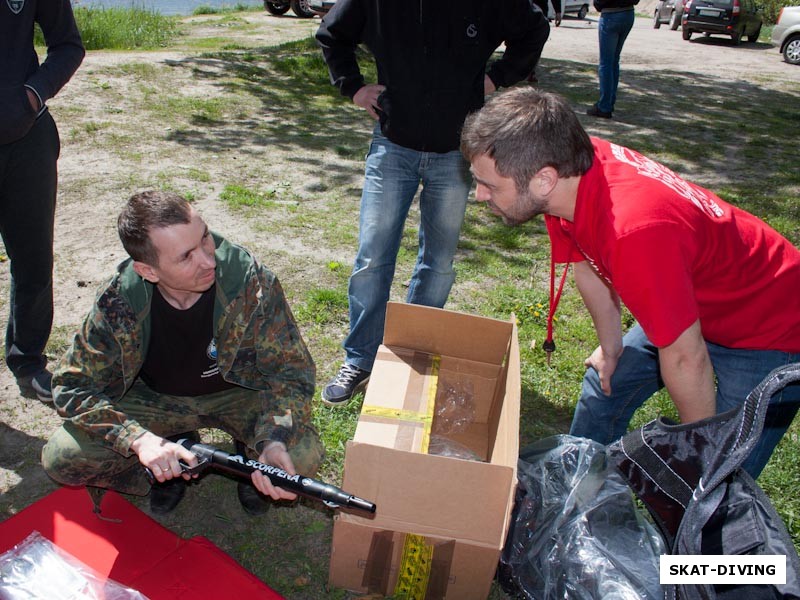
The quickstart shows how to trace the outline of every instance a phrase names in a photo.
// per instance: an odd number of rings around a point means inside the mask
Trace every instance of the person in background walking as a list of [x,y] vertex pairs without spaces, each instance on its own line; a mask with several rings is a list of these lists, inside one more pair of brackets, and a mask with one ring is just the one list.
[[[51,330],[53,317],[53,236],[57,183],[57,161],[60,151],[59,134],[45,103],[69,81],[82,61],[85,53],[69,0],[7,0],[0,4],[0,234],[10,261],[10,302],[5,344],[6,361],[24,397],[52,403],[51,378],[44,352]],[[47,48],[46,60],[40,65],[34,46],[34,23],[41,27]]]
[[633,26],[635,17],[634,7],[640,0],[593,0],[594,7],[601,14],[598,24],[599,46],[599,64],[598,71],[600,94],[599,100],[587,110],[587,115],[604,118],[612,118],[616,100],[616,94],[619,82],[620,58],[624,43]]

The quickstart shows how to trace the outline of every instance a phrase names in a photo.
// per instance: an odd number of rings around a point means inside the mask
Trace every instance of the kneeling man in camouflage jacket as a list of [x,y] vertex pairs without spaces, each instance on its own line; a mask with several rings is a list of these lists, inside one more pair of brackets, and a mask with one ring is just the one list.
[[[276,277],[244,249],[210,232],[202,218],[184,198],[168,192],[144,192],[131,197],[117,220],[122,244],[130,256],[103,288],[53,377],[54,402],[64,422],[43,449],[42,462],[47,473],[59,483],[144,495],[152,489],[145,467],[153,474],[151,509],[159,514],[172,510],[183,496],[187,477],[178,462],[196,465],[195,455],[173,441],[203,426],[222,429],[257,456],[260,462],[312,476],[322,460],[323,448],[311,421],[311,401],[315,384],[315,368]],[[266,511],[268,499],[294,499],[294,493],[274,486],[262,473],[253,473],[252,481],[239,484],[239,497],[245,510],[254,515]]]

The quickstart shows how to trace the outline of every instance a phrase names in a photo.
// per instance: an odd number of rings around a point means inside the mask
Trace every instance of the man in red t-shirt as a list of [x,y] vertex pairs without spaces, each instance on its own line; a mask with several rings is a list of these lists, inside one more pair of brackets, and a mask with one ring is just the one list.
[[[570,433],[608,444],[624,434],[635,409],[661,387],[666,386],[684,424],[734,408],[772,369],[800,359],[800,250],[752,214],[731,206],[707,190],[685,181],[667,168],[627,148],[588,136],[569,105],[561,97],[522,87],[497,96],[464,124],[461,149],[470,162],[477,185],[476,196],[512,226],[544,213],[552,247],[553,262],[574,262],[575,281],[595,324],[600,344],[586,361],[587,370]],[[758,475],[797,411],[800,400],[800,385],[790,385],[772,398],[761,440],[744,466],[754,477]],[[639,323],[623,336],[621,325],[622,302]]]

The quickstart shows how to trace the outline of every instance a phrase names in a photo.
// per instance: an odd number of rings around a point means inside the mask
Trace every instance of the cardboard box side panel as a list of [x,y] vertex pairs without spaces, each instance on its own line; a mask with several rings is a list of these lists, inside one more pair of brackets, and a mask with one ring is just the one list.
[[488,450],[489,440],[488,428],[487,424],[473,423],[463,431],[443,433],[432,433],[429,448],[428,454],[448,457],[456,459],[469,460],[475,460],[475,456],[471,456],[458,445],[464,446],[468,450],[473,452],[481,461],[488,462]]
[[495,440],[491,461],[496,464],[513,465],[513,473],[512,484],[508,490],[506,509],[501,547],[505,544],[505,539],[512,516],[517,480],[517,461],[519,454],[519,432],[521,387],[520,362],[517,330],[515,325],[512,334],[509,352],[508,369],[505,387],[505,398],[501,405],[502,409],[497,421],[498,427],[493,435],[488,435],[489,439]]
[[474,408],[474,422],[486,424],[489,420],[496,388],[503,369],[502,364],[488,364],[442,356],[438,378],[436,400],[436,414],[443,414],[447,407],[448,400],[453,400],[453,397],[462,394],[471,399],[471,403]]
[[504,373],[500,376],[496,394],[502,394],[502,398],[495,398],[492,405],[494,411],[489,421],[489,434],[488,438],[492,443],[489,452],[489,460],[494,464],[516,465],[519,454],[519,428],[521,393],[520,357],[516,324],[512,331]]
[[388,302],[383,344],[390,347],[395,346],[410,348],[425,352],[473,360],[480,362],[500,364],[505,353],[512,324],[508,322],[434,308],[395,302]]
[[[500,412],[492,407],[493,402],[503,402],[503,396],[496,393],[499,375],[505,371],[501,366],[440,356],[437,377],[433,377],[434,355],[403,349],[393,349],[381,345],[354,437],[356,441],[406,451],[422,451],[427,422],[431,434],[449,439],[465,445],[476,453],[479,459],[489,462],[488,450],[493,441],[487,437],[489,431],[486,425],[492,415]],[[428,409],[428,403],[435,399],[434,408]],[[427,420],[432,414],[433,422]]]
[[[338,520],[334,522],[333,541],[329,574],[329,584],[334,587],[342,588],[361,594],[391,595],[407,590],[406,581],[400,575],[400,569],[406,571],[418,565],[408,564],[408,556],[403,553],[408,533],[382,529]],[[423,543],[429,547],[432,557],[424,573],[427,577],[426,596],[427,600],[485,600],[489,593],[499,557],[500,550],[473,545],[459,540],[431,536],[425,538]]]
[[352,493],[377,503],[377,511],[371,518],[352,516],[347,519],[391,530],[414,531],[423,534],[463,540],[498,548],[505,534],[506,516],[509,509],[509,490],[514,487],[515,465],[503,466],[395,450],[351,441],[347,446],[342,487]]
[[405,349],[391,349],[381,345],[378,354],[355,433],[356,440],[381,446],[409,451],[421,450],[426,432],[423,419],[428,413],[428,402],[436,395],[435,380],[432,376],[432,355]]
[[[381,345],[378,350],[375,363],[365,397],[364,405],[394,408],[400,408],[411,411],[424,412],[427,405],[427,396],[423,395],[424,390],[416,388],[424,382],[423,376],[430,374],[431,364],[431,355],[404,348],[391,348]],[[413,393],[409,394],[409,387]]]

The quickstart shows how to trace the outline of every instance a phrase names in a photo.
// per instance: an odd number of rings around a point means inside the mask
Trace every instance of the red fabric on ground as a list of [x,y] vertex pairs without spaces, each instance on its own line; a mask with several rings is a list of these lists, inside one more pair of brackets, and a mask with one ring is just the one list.
[[107,492],[102,502],[102,516],[115,521],[104,520],[94,514],[91,500],[85,489],[61,488],[0,524],[0,553],[4,552],[25,539],[32,531],[37,531],[102,575],[138,590],[153,600],[222,600],[229,599],[283,600],[282,596],[267,586],[204,537],[199,536],[186,540],[177,536],[115,493]]

